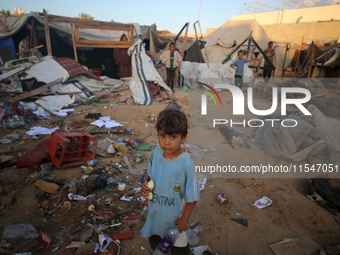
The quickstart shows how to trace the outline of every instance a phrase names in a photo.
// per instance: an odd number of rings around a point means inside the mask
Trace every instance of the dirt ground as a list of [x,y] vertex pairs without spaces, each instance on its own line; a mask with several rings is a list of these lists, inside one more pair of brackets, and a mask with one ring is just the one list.
[[[220,254],[274,254],[268,246],[285,238],[293,238],[305,235],[310,237],[323,248],[332,247],[340,244],[340,225],[336,223],[330,212],[317,205],[306,196],[308,192],[308,179],[242,179],[226,175],[209,177],[205,187],[200,194],[201,198],[192,214],[191,221],[197,220],[202,229],[198,234],[199,242],[194,246],[208,245],[213,252]],[[55,195],[44,193],[33,183],[26,182],[32,174],[40,171],[40,167],[19,169],[12,167],[0,170],[0,185],[3,189],[0,216],[0,235],[6,226],[13,224],[30,223],[39,231],[51,237],[53,241],[52,248],[46,249],[46,243],[40,239],[21,239],[5,240],[9,245],[8,250],[18,252],[32,252],[32,254],[75,254],[75,250],[64,248],[73,241],[80,241],[79,237],[87,223],[96,224],[101,223],[107,225],[123,221],[121,226],[106,229],[106,233],[111,237],[116,234],[129,233],[132,227],[134,234],[133,239],[121,241],[121,254],[151,254],[147,239],[142,238],[140,232],[147,214],[143,204],[137,201],[127,202],[118,200],[121,194],[133,194],[135,199],[142,195],[138,190],[141,175],[127,174],[126,170],[118,171],[114,163],[124,164],[122,152],[108,158],[96,157],[98,163],[93,169],[104,167],[104,176],[118,178],[129,187],[126,191],[119,191],[116,184],[110,184],[105,189],[94,192],[96,198],[83,201],[71,201],[72,208],[64,216],[56,218],[49,214],[50,208],[48,203]],[[167,104],[163,102],[156,102],[150,106],[134,105],[112,105],[108,104],[89,105],[79,105],[75,107],[75,115],[66,117],[54,117],[48,120],[39,120],[37,124],[44,127],[55,127],[51,124],[59,119],[64,119],[64,124],[60,124],[61,129],[65,128],[66,119],[73,131],[90,125],[91,120],[83,118],[86,114],[99,112],[129,127],[138,134],[121,135],[99,134],[95,135],[96,139],[127,137],[131,139],[143,139],[144,145],[157,143],[155,122],[149,121],[151,114],[157,115]],[[198,113],[193,113],[190,118],[196,120],[197,126],[191,122],[189,141],[195,143],[191,138],[201,134],[201,144],[204,149],[208,149],[207,158],[201,162],[195,161],[195,164],[211,163],[215,164],[250,165],[265,163],[275,164],[288,163],[283,160],[272,158],[254,149],[237,147],[233,149],[224,137],[215,129],[211,128],[211,121],[210,117],[200,118]],[[86,190],[85,180],[80,180],[84,170],[79,166],[59,170],[53,167],[41,178],[59,185],[58,194],[60,201],[68,201],[68,188],[63,189],[63,185],[69,183],[75,178],[77,182],[77,193],[80,194]],[[5,135],[16,132],[24,138],[11,144],[0,144],[0,149],[10,146],[22,149],[21,156],[36,147],[46,136],[40,136],[36,139],[30,139],[23,135],[26,130],[1,129],[1,134]],[[127,155],[134,169],[146,170],[149,152],[138,152],[132,149]],[[178,103],[186,114],[190,115],[190,93],[177,90],[175,94]],[[274,204],[260,210],[253,206],[253,202],[263,196],[268,196]],[[232,202],[230,207],[222,207],[215,198],[217,193],[224,193]],[[270,103],[265,96],[259,93],[256,101],[257,107],[270,107]],[[231,220],[233,218],[246,218],[250,224],[246,227]],[[143,155],[144,163],[135,163],[135,153]],[[330,179],[332,186],[340,188],[340,179]],[[98,242],[98,234],[94,234],[87,242]],[[125,215],[130,217],[134,212],[138,219],[124,220]],[[92,204],[96,207],[94,213],[87,210]],[[109,248],[117,250],[114,244],[110,244]],[[254,132],[250,127],[243,132]],[[14,157],[19,158],[18,153],[11,153]],[[192,106],[200,102],[191,102]],[[247,112],[247,117],[251,117],[251,113]],[[50,251],[58,247],[57,252]],[[316,94],[322,93],[315,89]],[[210,150],[212,145],[216,150]]]

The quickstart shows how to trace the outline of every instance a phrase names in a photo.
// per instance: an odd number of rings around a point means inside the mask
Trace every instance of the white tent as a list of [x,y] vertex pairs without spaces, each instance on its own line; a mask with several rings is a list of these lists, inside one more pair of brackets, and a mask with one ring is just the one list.
[[[263,50],[266,49],[268,42],[272,40],[270,38],[266,33],[264,29],[260,26],[256,20],[241,20],[237,21],[229,21],[225,23],[220,27],[205,38],[206,44],[205,46],[207,51],[208,57],[209,62],[214,63],[220,63],[238,46],[252,33],[253,38],[255,39],[258,44]],[[247,45],[247,43],[244,44]]]
[[[251,34],[254,39],[263,51],[268,47],[268,43],[271,39],[259,23],[255,20],[237,20],[233,21],[228,21],[216,30],[203,39],[206,41],[205,47],[207,52],[209,63],[220,63],[237,47]],[[275,76],[281,75],[285,52],[286,48],[286,44],[281,42],[274,42],[274,51],[276,55],[273,59],[273,63],[276,68]],[[293,44],[286,57],[285,66],[286,67],[290,64],[296,48]],[[247,50],[248,41],[239,49]],[[255,52],[259,52],[253,45],[252,50]],[[259,53],[258,58],[263,57]],[[263,66],[264,59],[262,63]]]

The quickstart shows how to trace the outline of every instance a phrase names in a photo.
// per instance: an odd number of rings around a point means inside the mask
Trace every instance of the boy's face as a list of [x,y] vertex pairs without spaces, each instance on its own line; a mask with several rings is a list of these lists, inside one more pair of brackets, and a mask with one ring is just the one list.
[[163,154],[165,158],[171,158],[169,159],[176,157],[182,153],[183,149],[181,148],[181,144],[185,142],[186,138],[186,136],[182,138],[180,134],[176,134],[170,135],[166,134],[162,131],[159,131],[158,134],[159,145],[164,152],[164,154]]
[[242,59],[243,57],[243,52],[239,52],[238,55],[239,59]]
[[175,45],[171,44],[173,45],[169,45],[171,46],[169,47],[171,52],[173,52],[175,49]]

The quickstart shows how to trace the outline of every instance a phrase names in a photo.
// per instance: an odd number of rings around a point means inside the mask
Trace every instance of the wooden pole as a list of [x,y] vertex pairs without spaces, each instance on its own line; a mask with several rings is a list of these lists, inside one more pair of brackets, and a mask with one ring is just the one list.
[[48,15],[46,11],[44,9],[44,16],[45,14],[44,20],[44,24],[45,34],[47,50],[48,55],[52,56],[52,49],[51,44],[50,33],[48,21]]
[[10,30],[8,28],[3,22],[2,23],[0,19],[0,24],[3,29],[7,32]]
[[[182,50],[180,54],[182,58],[183,59],[185,48],[185,47],[187,40],[187,35],[189,26],[189,22],[185,23],[187,24],[185,35],[183,42],[182,49]],[[178,68],[179,71],[181,67],[181,63],[180,61]]]
[[301,51],[304,37],[304,35],[302,35],[302,37],[299,50],[296,63],[294,73],[294,77],[296,74],[298,64]]
[[310,60],[309,67],[308,78],[310,78],[312,68],[313,62],[314,45],[314,41],[312,41],[311,47]]
[[42,47],[45,45],[38,45],[40,46],[36,46],[27,50],[17,53],[16,55],[20,55],[27,52],[31,51],[33,49],[37,49]]
[[32,48],[33,47],[33,43],[34,29],[35,23],[34,19],[31,20],[31,24],[30,39],[30,46],[28,47]]
[[73,24],[69,24],[71,25],[71,32],[73,45],[74,53],[74,57],[77,62],[78,62],[77,52],[75,40],[74,27],[74,25]]

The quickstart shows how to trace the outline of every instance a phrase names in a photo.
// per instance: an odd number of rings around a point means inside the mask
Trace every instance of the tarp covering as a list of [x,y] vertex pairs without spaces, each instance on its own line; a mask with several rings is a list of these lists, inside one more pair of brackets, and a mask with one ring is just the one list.
[[[233,57],[232,60],[222,65],[221,63],[199,63],[193,62],[183,61],[181,65],[181,73],[185,79],[185,84],[190,87],[192,86],[192,82],[196,82],[198,81],[209,85],[215,87],[214,84],[234,84],[235,70],[230,67],[230,64],[234,61]],[[249,83],[253,77],[253,73],[245,63],[244,70],[243,79],[244,83]]]
[[334,164],[340,164],[340,121],[326,117],[323,114],[317,107],[310,105],[307,110],[313,115],[307,117],[295,114],[287,116],[287,119],[293,119],[297,120],[298,124],[295,128],[281,126],[279,122],[273,122],[275,127],[272,127],[272,121],[267,123],[256,131],[256,138],[261,144],[265,153],[274,157],[292,161],[300,161],[312,156],[321,151],[328,148],[328,153],[330,156],[330,162]]
[[[5,24],[9,30],[7,33],[4,28],[0,26],[0,40],[11,36],[15,34],[27,23],[30,18],[34,18],[37,21],[42,25],[45,24],[43,20],[38,14],[34,13],[30,13],[28,14],[24,14],[20,16],[0,17],[1,22]],[[119,41],[122,34],[128,32],[125,31],[101,30],[97,29],[79,29],[79,36],[81,39],[94,40],[108,40]],[[71,38],[71,25],[68,23],[49,23],[49,27],[56,29],[57,32],[62,34],[67,35]],[[141,30],[140,29],[137,25],[137,30]],[[72,43],[71,39],[68,43]]]
[[148,82],[152,82],[167,90],[171,92],[171,90],[164,82],[156,70],[154,65],[149,57],[145,54],[145,49],[141,40],[138,40],[135,44],[128,49],[128,53],[131,57],[132,61],[132,77],[129,84],[131,92],[132,91],[135,102],[139,104],[149,105],[153,103],[153,99],[150,88]]

